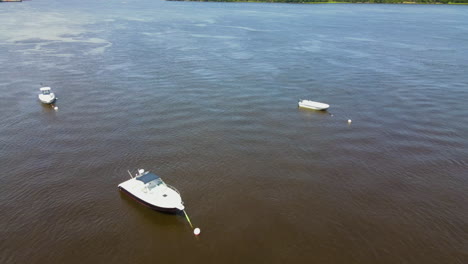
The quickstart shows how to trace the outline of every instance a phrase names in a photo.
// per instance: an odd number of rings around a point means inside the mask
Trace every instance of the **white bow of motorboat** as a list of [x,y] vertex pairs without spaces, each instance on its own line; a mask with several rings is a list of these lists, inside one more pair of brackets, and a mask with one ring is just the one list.
[[167,184],[158,176],[152,173],[140,169],[138,174],[130,179],[118,185],[119,189],[123,191],[142,204],[156,210],[170,212],[177,212],[185,209],[180,193],[173,187]]
[[52,92],[50,87],[41,87],[40,90],[41,93],[38,96],[40,101],[45,104],[49,104],[53,103],[56,99],[55,94]]
[[300,108],[301,107],[316,110],[325,110],[329,108],[329,105],[324,103],[317,102],[308,100],[300,100],[298,104]]

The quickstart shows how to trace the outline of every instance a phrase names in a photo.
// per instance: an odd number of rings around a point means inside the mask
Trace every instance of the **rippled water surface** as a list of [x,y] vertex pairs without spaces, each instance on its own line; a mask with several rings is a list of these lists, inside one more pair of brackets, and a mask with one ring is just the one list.
[[[438,263],[468,263],[468,6],[390,5],[311,5],[171,2],[140,0],[114,1],[34,1],[0,4],[0,195],[0,263]],[[183,215],[168,215],[147,209],[117,191],[117,184],[128,179],[127,169],[148,168],[179,189],[193,224],[203,231],[195,238]],[[58,97],[58,112],[36,100],[40,82],[52,87]],[[332,105],[326,113],[296,108],[298,99],[311,99]]]

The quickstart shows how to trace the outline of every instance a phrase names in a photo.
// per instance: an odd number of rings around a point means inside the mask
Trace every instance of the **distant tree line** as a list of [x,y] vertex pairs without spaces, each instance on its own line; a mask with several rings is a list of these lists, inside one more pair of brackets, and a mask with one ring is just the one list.
[[212,2],[261,2],[284,3],[377,3],[398,4],[410,3],[423,4],[457,4],[468,3],[468,0],[332,0],[289,0],[167,0],[170,1],[189,1]]

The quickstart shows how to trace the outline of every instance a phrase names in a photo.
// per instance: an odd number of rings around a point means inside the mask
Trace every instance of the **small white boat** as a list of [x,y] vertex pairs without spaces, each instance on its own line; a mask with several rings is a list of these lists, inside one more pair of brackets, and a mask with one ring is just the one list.
[[324,103],[317,102],[308,100],[300,100],[298,104],[300,108],[301,107],[316,110],[325,110],[329,108],[329,105]]
[[167,184],[157,175],[141,169],[140,168],[135,176],[130,175],[132,178],[118,185],[118,188],[125,193],[138,202],[152,209],[160,211],[176,213],[185,209],[180,193],[173,187]]
[[41,93],[38,96],[40,101],[45,104],[52,104],[56,99],[55,94],[52,92],[50,87],[41,87],[40,90]]

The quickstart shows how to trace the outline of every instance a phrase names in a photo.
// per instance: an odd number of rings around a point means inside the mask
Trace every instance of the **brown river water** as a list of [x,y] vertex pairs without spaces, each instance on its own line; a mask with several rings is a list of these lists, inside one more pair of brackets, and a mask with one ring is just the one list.
[[[204,3],[149,1],[78,1],[70,3],[50,0],[0,4],[0,115],[0,263],[371,263],[468,264],[468,6],[390,5],[316,5]],[[127,171],[139,168],[150,170],[181,192],[190,220],[202,233],[196,238],[183,214],[171,215],[149,210],[118,191],[117,185],[129,178]],[[41,82],[52,87],[58,98],[56,111],[36,100]],[[298,99],[308,99],[331,104],[326,113],[297,108]]]

